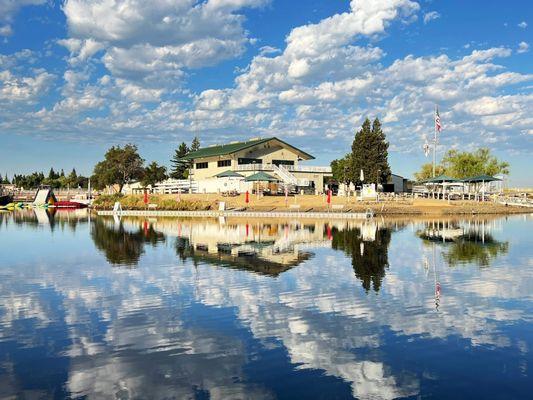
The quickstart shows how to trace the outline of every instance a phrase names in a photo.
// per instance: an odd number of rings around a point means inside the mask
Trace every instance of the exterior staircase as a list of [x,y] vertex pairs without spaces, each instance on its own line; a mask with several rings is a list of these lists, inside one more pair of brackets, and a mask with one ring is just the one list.
[[295,186],[304,187],[309,186],[309,179],[299,179],[286,168],[282,165],[278,165],[272,164],[273,171],[282,181],[285,185],[295,187]]

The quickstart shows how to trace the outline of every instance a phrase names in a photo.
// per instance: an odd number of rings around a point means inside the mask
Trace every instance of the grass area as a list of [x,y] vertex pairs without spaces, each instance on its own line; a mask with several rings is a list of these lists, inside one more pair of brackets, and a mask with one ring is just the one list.
[[[164,195],[151,195],[149,199],[149,204],[156,204],[158,209],[165,210],[188,211],[194,211],[207,210],[211,209],[211,205],[209,202],[198,199],[183,199],[178,202],[175,197]],[[106,210],[112,209],[116,201],[120,202],[123,210],[143,210],[147,209],[147,205],[144,203],[144,199],[142,195],[130,195],[124,196],[116,194],[112,195],[102,195],[95,199],[93,206],[95,209]]]
[[[195,211],[204,210],[217,210],[221,201],[226,202],[226,209],[256,211],[288,211],[317,212],[329,210],[325,196],[303,195],[291,196],[286,200],[284,196],[264,196],[250,195],[248,204],[245,200],[245,195],[226,197],[216,194],[182,194],[178,202],[178,195],[150,195],[148,203],[157,205],[157,210]],[[450,202],[432,199],[402,199],[386,200],[378,202],[372,201],[360,201],[353,197],[342,197],[334,196],[330,207],[333,211],[344,212],[364,212],[369,209],[373,210],[376,214],[468,214],[476,213],[483,214],[504,214],[527,211],[527,209],[516,207],[508,207],[491,202],[457,201]],[[142,195],[130,195],[126,196],[112,195],[103,195],[95,200],[94,207],[101,210],[111,210],[116,200],[120,202],[124,210],[144,210],[148,207],[144,203]]]

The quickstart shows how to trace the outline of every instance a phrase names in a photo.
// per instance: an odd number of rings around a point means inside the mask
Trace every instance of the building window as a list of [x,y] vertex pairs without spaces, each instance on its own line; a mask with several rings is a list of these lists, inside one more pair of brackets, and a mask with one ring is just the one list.
[[250,164],[262,164],[262,159],[250,158],[238,158],[238,163],[239,165]]
[[294,161],[292,160],[274,160],[273,159],[272,164],[279,166],[280,165],[287,165],[294,166]]
[[204,169],[208,168],[208,162],[199,162],[201,163],[196,163],[196,169]]
[[231,165],[231,160],[219,160],[217,163],[218,167],[230,167]]

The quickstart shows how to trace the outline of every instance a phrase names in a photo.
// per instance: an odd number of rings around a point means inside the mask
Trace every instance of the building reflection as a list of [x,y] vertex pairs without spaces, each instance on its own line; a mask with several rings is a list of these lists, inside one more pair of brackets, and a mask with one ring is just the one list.
[[441,220],[425,222],[424,227],[417,232],[418,236],[427,243],[432,242],[443,246],[442,257],[450,267],[471,263],[475,264],[481,267],[485,267],[489,266],[493,259],[507,253],[509,249],[509,243],[496,240],[493,235],[493,232],[499,229],[501,221],[495,220],[476,219],[467,221],[453,220]]

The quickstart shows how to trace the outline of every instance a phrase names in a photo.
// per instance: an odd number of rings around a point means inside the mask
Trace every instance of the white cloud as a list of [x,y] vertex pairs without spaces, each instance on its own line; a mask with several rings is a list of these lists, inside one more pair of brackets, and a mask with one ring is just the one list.
[[65,41],[84,41],[83,47],[79,44],[72,53],[78,51],[77,61],[83,61],[105,47],[104,63],[111,73],[119,77],[141,81],[146,78],[153,86],[159,79],[164,87],[169,81],[161,78],[167,76],[173,80],[183,75],[182,69],[213,65],[223,60],[241,55],[248,41],[247,32],[242,28],[243,16],[237,12],[244,7],[258,7],[265,4],[267,0],[213,0],[199,3],[191,0],[156,0],[148,2],[143,0],[67,0],[63,7],[71,38]]
[[12,34],[12,28],[10,25],[14,17],[18,12],[22,8],[29,5],[40,5],[46,3],[46,0],[0,0],[0,36],[8,36]]
[[519,27],[523,29],[524,29],[529,25],[524,21],[523,21],[518,24],[516,25]]
[[0,72],[0,100],[10,103],[13,102],[24,102],[30,104],[36,102],[38,98],[46,93],[50,87],[55,76],[43,70],[38,70],[34,71],[33,76],[17,76],[8,70],[4,70]]
[[424,14],[423,19],[424,24],[428,24],[431,21],[440,18],[440,14],[438,12],[434,11],[430,11],[430,12]]
[[523,41],[519,43],[517,53],[525,53],[529,51],[529,44]]

